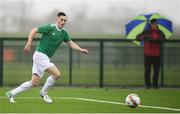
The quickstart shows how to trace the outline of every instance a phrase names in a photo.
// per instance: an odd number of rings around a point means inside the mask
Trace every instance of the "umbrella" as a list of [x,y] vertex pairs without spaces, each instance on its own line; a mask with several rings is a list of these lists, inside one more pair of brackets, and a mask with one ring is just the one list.
[[[173,31],[172,22],[164,17],[157,13],[153,13],[153,14],[144,15],[140,15],[138,16],[130,22],[128,24],[127,23],[125,27],[126,29],[126,35],[127,39],[136,39],[136,36],[142,32],[144,30],[149,28],[149,26],[150,20],[155,19],[157,19],[159,29],[164,33],[166,38],[169,38],[172,34]],[[143,45],[143,42],[141,42],[135,41],[135,43],[139,45]]]

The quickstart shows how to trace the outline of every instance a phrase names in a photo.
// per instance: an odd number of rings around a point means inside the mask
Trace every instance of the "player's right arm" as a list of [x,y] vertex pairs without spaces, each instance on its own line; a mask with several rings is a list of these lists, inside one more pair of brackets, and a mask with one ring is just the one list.
[[38,31],[37,28],[33,28],[30,32],[28,38],[28,40],[24,48],[24,52],[26,53],[30,52],[32,43],[32,41],[34,37]]

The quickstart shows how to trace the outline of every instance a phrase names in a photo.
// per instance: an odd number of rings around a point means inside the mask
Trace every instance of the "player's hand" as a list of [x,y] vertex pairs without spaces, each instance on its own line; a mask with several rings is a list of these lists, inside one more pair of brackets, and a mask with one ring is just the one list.
[[31,45],[27,43],[24,48],[24,52],[27,53],[29,53],[31,49]]
[[87,49],[82,49],[81,52],[87,54],[89,53]]

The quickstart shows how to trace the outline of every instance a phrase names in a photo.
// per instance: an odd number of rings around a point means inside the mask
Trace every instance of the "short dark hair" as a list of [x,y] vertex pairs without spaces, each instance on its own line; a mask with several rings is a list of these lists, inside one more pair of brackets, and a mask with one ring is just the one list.
[[57,13],[58,18],[60,16],[66,16],[66,14],[64,12],[61,12]]
[[157,24],[157,19],[152,19],[151,21],[150,19],[150,24]]

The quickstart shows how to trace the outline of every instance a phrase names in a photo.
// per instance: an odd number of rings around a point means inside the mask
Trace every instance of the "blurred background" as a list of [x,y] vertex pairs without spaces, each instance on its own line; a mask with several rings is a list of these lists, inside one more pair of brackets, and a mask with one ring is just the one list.
[[[0,0],[0,113],[67,113],[143,113],[172,113],[180,111],[180,50],[180,0]],[[65,28],[69,33],[74,42],[89,50],[89,54],[86,55],[70,49],[64,42],[62,44],[51,59],[61,71],[61,78],[56,82],[55,87],[50,90],[48,94],[53,97],[55,102],[51,105],[44,104],[39,98],[39,90],[45,82],[49,74],[45,74],[40,83],[40,87],[32,89],[17,96],[18,105],[13,105],[8,102],[5,93],[10,90],[18,86],[24,82],[31,79],[32,73],[32,56],[40,39],[41,35],[37,35],[32,44],[32,51],[26,55],[23,51],[24,46],[27,41],[28,35],[32,28],[48,23],[55,23],[56,16],[58,12],[64,12],[67,14],[68,18]],[[158,13],[172,21],[173,25],[173,35],[163,43],[161,57],[162,58],[159,79],[159,89],[146,89],[144,85],[144,54],[143,47],[136,44],[131,40],[127,40],[125,34],[125,25],[135,18],[137,16],[143,14],[150,14],[153,13]],[[126,106],[119,106],[124,102],[127,95],[133,93],[134,93],[140,96],[142,106],[132,110]],[[78,100],[90,98],[91,102]],[[81,99],[75,99],[71,99],[76,97]],[[99,100],[105,100],[100,103]],[[152,71],[150,75],[154,75]]]
[[66,27],[70,33],[73,38],[77,37],[78,38],[84,38],[89,37],[98,38],[96,37],[105,38],[109,37],[124,38],[125,33],[124,26],[131,20],[138,15],[143,14],[155,13],[159,13],[164,16],[173,21],[174,29],[174,36],[178,35],[180,28],[180,17],[177,12],[180,11],[180,0],[43,0],[45,1],[39,0],[0,0],[0,36],[14,36],[12,37],[18,36],[22,36],[27,37],[27,35],[32,28],[45,23],[54,23],[55,21],[56,14],[60,11],[67,13],[68,17],[68,21]]
[[[126,41],[125,36],[125,25],[135,17],[140,14],[159,13],[173,22],[173,30],[174,32],[170,39],[177,39],[177,41],[171,42],[165,42],[162,55],[163,59],[159,83],[163,87],[180,87],[180,52],[179,54],[180,46],[180,41],[178,40],[180,36],[180,17],[179,13],[180,9],[180,0],[42,0],[0,0],[0,57],[1,62],[0,67],[0,85],[18,85],[31,78],[32,57],[33,51],[28,55],[23,54],[23,48],[26,42],[30,30],[34,27],[47,23],[55,23],[56,14],[61,11],[65,12],[68,16],[67,24],[65,27],[69,32],[74,41],[82,47],[86,47],[90,51],[90,55],[83,55],[71,50],[64,44],[60,48],[56,53],[53,60],[62,72],[62,79],[58,81],[57,85],[61,85],[86,86],[84,87],[95,86],[101,87],[108,86],[135,87],[143,87],[144,83],[143,51],[143,47],[130,42]],[[34,51],[38,42],[37,40],[33,42],[33,49]],[[43,79],[42,83],[44,83]]]

